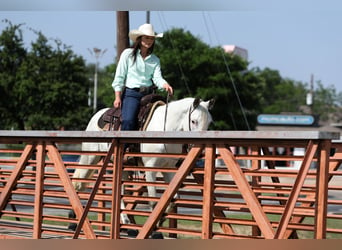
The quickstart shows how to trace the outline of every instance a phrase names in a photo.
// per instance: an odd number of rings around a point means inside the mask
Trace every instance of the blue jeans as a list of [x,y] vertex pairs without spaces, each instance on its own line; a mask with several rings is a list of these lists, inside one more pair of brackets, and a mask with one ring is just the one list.
[[123,94],[122,99],[122,108],[121,112],[122,116],[121,130],[136,130],[138,129],[137,125],[137,118],[140,107],[140,103],[141,99],[143,96],[143,94],[131,89],[126,88]]

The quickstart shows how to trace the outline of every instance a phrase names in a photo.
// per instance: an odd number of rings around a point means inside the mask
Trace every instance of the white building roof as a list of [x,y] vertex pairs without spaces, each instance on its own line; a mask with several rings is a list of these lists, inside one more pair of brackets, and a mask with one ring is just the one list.
[[222,47],[226,53],[229,53],[240,56],[241,57],[245,60],[248,60],[248,50],[237,46],[235,45],[223,45]]

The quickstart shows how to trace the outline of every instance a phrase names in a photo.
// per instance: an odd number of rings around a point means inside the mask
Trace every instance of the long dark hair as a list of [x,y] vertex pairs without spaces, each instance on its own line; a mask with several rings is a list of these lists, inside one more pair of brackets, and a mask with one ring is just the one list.
[[[132,54],[131,52],[131,56],[133,57],[133,64],[135,63],[137,56],[138,51],[141,47],[141,44],[142,36],[139,36],[136,40],[132,47],[133,49]],[[149,55],[153,53],[153,48],[154,50],[155,41],[152,46],[148,49],[148,53]]]

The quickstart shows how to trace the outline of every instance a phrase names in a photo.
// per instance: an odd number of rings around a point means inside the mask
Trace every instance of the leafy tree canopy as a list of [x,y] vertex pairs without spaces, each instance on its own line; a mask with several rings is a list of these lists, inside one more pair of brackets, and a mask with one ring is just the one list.
[[0,90],[1,99],[0,104],[1,114],[0,125],[1,129],[42,129],[46,130],[53,129],[84,129],[91,114],[91,112],[87,104],[89,80],[87,77],[85,63],[83,58],[74,54],[72,50],[58,40],[49,40],[40,32],[36,32],[37,37],[36,41],[32,42],[30,50],[23,47],[22,25],[14,25],[7,21],[9,25],[0,36]]

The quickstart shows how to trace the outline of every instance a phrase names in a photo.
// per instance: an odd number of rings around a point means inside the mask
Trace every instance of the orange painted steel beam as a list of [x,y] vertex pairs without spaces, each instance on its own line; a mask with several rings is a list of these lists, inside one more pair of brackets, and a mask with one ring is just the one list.
[[[261,180],[261,176],[254,176],[250,177],[252,178],[251,182],[253,189],[259,186],[259,184]],[[261,161],[254,159],[252,159],[251,170],[259,170],[261,167]],[[261,150],[259,147],[253,146],[251,148],[251,156],[257,156],[261,155]],[[255,226],[253,226],[252,229],[252,235],[255,236],[260,236],[261,234],[261,232],[259,228]],[[260,197],[259,199],[260,193],[256,193],[257,198],[258,196],[259,203],[261,202]]]
[[[214,194],[213,197],[213,213],[214,217],[225,217],[225,215],[223,211],[214,205],[217,203],[217,198],[216,200],[217,194]],[[220,223],[220,226],[223,232],[227,234],[234,234],[234,230],[233,229],[229,224],[225,223]],[[193,176],[197,183],[202,184],[204,183],[204,180],[203,175],[197,174],[192,173]],[[204,188],[200,191],[202,191],[202,195],[203,193]],[[178,201],[174,202],[176,203],[176,204],[180,202]],[[192,203],[196,203],[196,201],[192,201]],[[191,202],[189,201],[186,203],[188,204]],[[197,202],[199,202],[198,200]],[[214,221],[214,218],[213,219]]]
[[[60,154],[59,154],[58,150],[55,145],[51,144],[46,144],[47,154],[51,161],[53,161],[55,166],[55,169],[64,187],[65,191],[67,194],[72,207],[76,215],[76,218],[81,218],[84,211],[83,207],[75,189],[68,174]],[[85,221],[83,227],[84,233],[87,239],[95,239],[96,237],[88,219],[85,219]]]
[[0,195],[0,214],[1,216],[1,211],[6,207],[8,200],[12,193],[12,191],[21,175],[22,172],[26,166],[27,161],[29,160],[36,145],[32,144],[27,144],[29,145],[26,145],[23,151],[23,152],[14,168],[12,173],[7,182]]
[[111,221],[111,225],[110,238],[113,239],[119,239],[120,237],[120,221],[121,203],[122,189],[121,191],[122,183],[123,160],[123,155],[124,151],[123,144],[120,144],[118,140],[117,140],[113,143],[114,148],[113,161],[113,169],[112,192],[112,204]]
[[111,159],[114,149],[114,143],[112,143],[111,146],[108,151],[106,157],[102,163],[103,164],[101,167],[96,180],[94,184],[86,205],[84,208],[81,218],[80,218],[73,237],[74,239],[78,238],[79,235],[82,227],[87,217],[90,208],[92,203],[93,203],[95,196],[100,186],[102,179],[102,178],[106,171],[107,166]]
[[147,238],[157,224],[168,205],[174,196],[189,172],[191,168],[194,164],[197,158],[202,152],[203,146],[198,145],[194,145],[191,149],[186,157],[168,186],[160,198],[159,202],[157,203],[152,212],[141,229],[139,233],[136,238],[139,239],[143,239]]
[[249,208],[251,212],[261,231],[266,239],[272,239],[274,236],[274,231],[270,222],[263,210],[258,200],[246,179],[237,161],[231,151],[223,145],[218,145],[218,150],[231,174],[231,175]]
[[280,221],[279,226],[275,235],[275,239],[283,239],[284,235],[285,235],[286,229],[289,223],[296,203],[305,180],[305,178],[308,172],[313,158],[317,151],[318,145],[317,141],[315,144],[312,140],[310,140],[301,166],[293,187],[288,200],[286,204],[285,209]]
[[[322,162],[324,163],[319,162],[319,164],[328,164],[328,172],[333,171],[339,168],[340,164],[336,164],[334,161],[333,163],[328,161],[329,162]],[[298,215],[294,215],[291,220],[292,223],[302,223],[305,218],[305,216]],[[309,203],[302,203],[300,207],[308,208],[313,206],[315,203],[316,202],[311,202]],[[285,236],[284,234],[284,238],[289,238],[290,236],[294,231],[295,230],[287,230]],[[342,158],[342,154],[341,152],[337,152],[333,157],[333,158],[337,158],[341,159]],[[317,199],[317,194],[313,194],[311,195],[307,195],[307,198]],[[333,175],[329,175],[328,182],[332,179]],[[316,175],[316,181],[318,177],[318,171]],[[326,152],[328,152],[331,150],[325,149]],[[342,147],[339,147],[339,149],[342,149]],[[318,186],[318,185],[316,182],[316,186]],[[328,190],[328,185],[327,187],[327,192]],[[340,145],[336,145],[334,146],[338,146]],[[318,168],[320,168],[319,165]],[[326,199],[327,201],[327,196]],[[314,236],[317,237],[319,236]]]
[[214,188],[215,166],[215,149],[214,145],[207,145],[205,149],[204,181],[203,188],[203,201],[202,224],[202,232],[201,239],[212,239],[213,208],[213,202],[214,198],[213,193]]
[[41,237],[43,217],[43,196],[44,182],[45,160],[46,152],[45,148],[45,144],[44,142],[37,144],[37,155],[36,160],[37,158],[36,175],[35,191],[34,206],[34,213],[33,234],[33,238],[36,239],[40,239]]
[[327,140],[323,140],[320,144],[319,159],[319,163],[317,171],[317,189],[316,193],[315,216],[316,214],[315,221],[315,239],[322,239],[326,238],[326,225],[327,207],[328,193],[329,171],[329,159],[331,142]]

